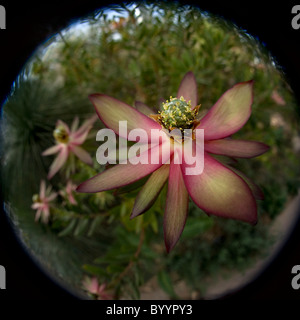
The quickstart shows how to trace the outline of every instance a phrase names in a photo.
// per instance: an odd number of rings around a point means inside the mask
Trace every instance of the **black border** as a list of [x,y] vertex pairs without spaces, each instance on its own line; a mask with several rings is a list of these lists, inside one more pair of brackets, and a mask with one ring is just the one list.
[[[118,1],[101,1],[83,0],[65,1],[25,1],[21,3],[14,1],[0,1],[6,10],[6,30],[0,30],[0,101],[4,101],[14,80],[24,64],[38,45],[46,40],[57,31],[67,25],[75,19],[88,13],[99,7]],[[240,27],[246,30],[266,45],[284,71],[289,82],[299,101],[300,100],[300,30],[294,30],[291,25],[292,15],[291,11],[293,6],[297,5],[297,1],[271,2],[262,4],[262,1],[228,1],[218,2],[213,0],[203,1],[188,1],[188,3],[197,5],[203,9],[233,21]],[[1,211],[0,218],[0,264],[7,269],[7,290],[0,290],[0,299],[22,300],[26,299],[33,300],[76,300],[75,296],[65,290],[46,276],[28,256],[15,238],[11,227]],[[299,221],[295,226],[294,231],[283,249],[277,256],[272,263],[254,282],[242,289],[228,296],[223,300],[230,301],[245,299],[300,299],[300,290],[294,290],[291,286],[292,275],[291,270],[294,265],[300,264],[300,226]]]

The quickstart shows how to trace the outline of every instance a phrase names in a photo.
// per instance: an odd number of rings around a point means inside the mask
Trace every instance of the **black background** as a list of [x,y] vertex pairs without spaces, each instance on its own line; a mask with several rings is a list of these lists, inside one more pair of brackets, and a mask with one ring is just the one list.
[[[0,101],[4,100],[9,91],[12,84],[21,68],[37,46],[61,28],[69,24],[72,20],[109,3],[110,2],[84,0],[64,1],[43,1],[39,2],[27,1],[0,1],[0,5],[4,6],[6,10],[6,30],[0,30]],[[220,3],[213,0],[209,1],[198,1],[192,2],[201,8],[231,20],[264,43],[275,57],[286,73],[287,78],[299,101],[300,93],[300,30],[294,30],[291,25],[291,21],[294,16],[291,12],[293,5],[300,5],[300,1],[272,1],[268,2],[256,1],[224,1]],[[0,290],[0,299],[76,299],[74,297],[44,275],[21,248],[14,236],[9,225],[1,211],[0,218],[0,264],[6,268],[7,276],[7,290]],[[292,275],[291,270],[294,265],[300,264],[300,226],[298,222],[293,233],[285,247],[270,265],[256,281],[239,291],[225,298],[225,300],[252,299],[300,299],[300,290],[294,290],[291,286]]]

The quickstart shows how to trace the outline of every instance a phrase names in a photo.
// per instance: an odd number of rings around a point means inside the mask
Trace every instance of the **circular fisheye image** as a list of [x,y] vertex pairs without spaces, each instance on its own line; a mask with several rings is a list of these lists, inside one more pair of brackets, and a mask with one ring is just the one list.
[[96,11],[57,33],[35,51],[13,84],[11,91],[2,107],[1,126],[2,161],[1,166],[4,208],[16,234],[34,261],[49,275],[78,298],[99,300],[122,299],[158,300],[175,299],[214,299],[224,297],[250,283],[265,269],[285,242],[297,220],[296,208],[299,204],[299,164],[300,146],[298,106],[293,93],[275,60],[263,45],[250,35],[233,24],[193,6],[168,3],[137,2],[123,5],[111,5]]

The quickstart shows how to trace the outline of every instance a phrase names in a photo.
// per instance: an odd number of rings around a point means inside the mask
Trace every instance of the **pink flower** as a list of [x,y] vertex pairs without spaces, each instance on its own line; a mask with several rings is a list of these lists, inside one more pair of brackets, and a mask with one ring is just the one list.
[[56,145],[45,150],[42,154],[44,156],[53,155],[51,154],[59,153],[53,162],[50,168],[48,175],[48,179],[51,179],[59,170],[64,164],[69,156],[70,152],[74,153],[80,160],[92,166],[92,159],[88,153],[83,149],[79,146],[84,143],[91,128],[98,117],[94,116],[89,119],[85,121],[79,129],[78,128],[79,121],[78,117],[75,118],[70,129],[67,124],[60,120],[57,121],[56,128],[53,133],[53,135],[56,141]]
[[51,187],[48,187],[46,191],[46,184],[44,180],[42,180],[40,186],[40,190],[39,195],[37,194],[36,193],[33,197],[33,203],[31,207],[33,209],[37,210],[35,218],[35,221],[38,221],[41,217],[41,221],[45,224],[47,224],[49,220],[50,214],[50,202],[54,200],[56,198],[57,194],[55,193],[51,193]]
[[[166,248],[168,252],[175,246],[184,228],[188,211],[189,195],[196,205],[207,213],[222,217],[236,219],[253,224],[257,222],[257,207],[255,198],[260,199],[264,196],[259,188],[243,174],[230,166],[217,160],[212,154],[233,157],[248,158],[255,157],[262,154],[268,150],[268,146],[260,142],[240,140],[233,140],[229,137],[243,127],[251,115],[251,107],[253,99],[253,81],[239,83],[224,93],[199,122],[196,117],[199,108],[196,81],[193,72],[188,72],[182,80],[176,98],[172,98],[163,104],[164,110],[159,114],[152,117],[150,108],[141,103],[136,103],[137,109],[104,94],[94,94],[89,97],[94,105],[99,117],[106,126],[118,134],[123,135],[119,130],[119,121],[127,120],[127,127],[128,131],[139,127],[150,133],[151,129],[160,129],[164,128],[171,131],[175,128],[182,130],[187,128],[204,130],[204,171],[199,175],[186,175],[186,169],[191,168],[189,160],[177,165],[175,160],[178,155],[175,146],[169,158],[169,165],[165,158],[156,164],[133,164],[133,160],[126,164],[118,164],[104,171],[79,185],[76,191],[90,193],[118,188],[136,181],[148,175],[151,175],[138,194],[132,211],[131,218],[135,217],[143,213],[151,207],[164,185],[168,181],[168,189],[164,217],[164,233]],[[159,145],[142,153],[139,158],[146,157],[162,153]],[[203,148],[193,137],[193,149]],[[176,140],[171,142],[176,146]]]
[[73,191],[77,190],[76,189],[76,185],[73,184],[72,181],[69,180],[67,183],[65,190],[59,192],[61,196],[66,198],[71,203],[69,204],[76,205],[77,203],[77,202],[73,195]]
[[279,105],[283,106],[287,104],[286,103],[282,96],[279,94],[277,90],[273,90],[272,94],[271,95],[272,100]]
[[106,292],[106,285],[105,283],[100,285],[96,277],[91,278],[87,277],[83,280],[83,288],[89,293],[93,295],[98,299],[96,300],[109,300],[113,299],[113,296],[110,294]]

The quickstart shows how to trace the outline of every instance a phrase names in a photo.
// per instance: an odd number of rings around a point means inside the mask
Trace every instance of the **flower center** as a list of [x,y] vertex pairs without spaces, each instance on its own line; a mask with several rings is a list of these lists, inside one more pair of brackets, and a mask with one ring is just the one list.
[[198,107],[193,109],[192,110],[191,101],[187,101],[182,97],[179,99],[170,97],[170,99],[163,103],[163,110],[160,114],[159,118],[162,124],[166,129],[171,130],[178,127],[181,131],[192,128],[198,111]]
[[37,203],[41,202],[41,200],[38,194],[34,194],[32,197],[32,201],[35,203]]
[[64,143],[64,144],[68,143],[69,139],[69,137],[68,133],[64,127],[63,126],[59,126],[53,131],[53,135],[56,141],[60,143]]

